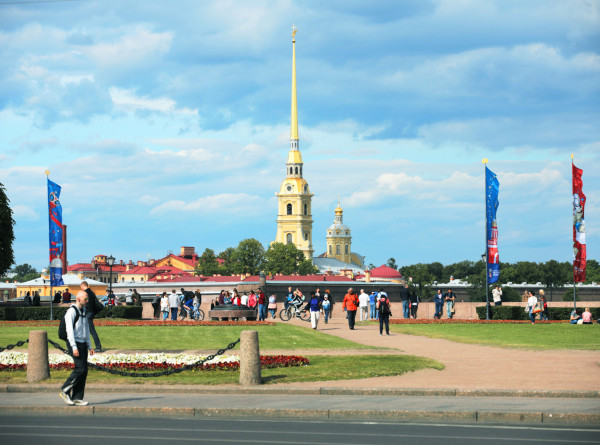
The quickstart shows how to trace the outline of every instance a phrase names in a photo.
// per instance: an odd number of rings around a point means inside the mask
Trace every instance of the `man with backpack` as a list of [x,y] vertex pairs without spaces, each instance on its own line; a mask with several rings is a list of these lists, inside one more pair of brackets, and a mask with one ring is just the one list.
[[66,336],[66,340],[68,352],[73,358],[75,366],[74,370],[61,387],[60,397],[69,405],[85,406],[89,403],[83,400],[88,370],[88,349],[90,355],[94,355],[94,350],[91,343],[88,319],[86,317],[86,307],[89,303],[89,296],[83,289],[76,294],[76,303],[69,308],[64,317],[64,324],[65,332],[61,334],[63,327],[63,321],[59,329],[59,338]]
[[86,311],[86,316],[89,326],[89,333],[92,337],[96,346],[95,351],[98,352],[102,352],[101,343],[95,328],[94,323],[94,319],[95,315],[101,311],[104,306],[100,303],[95,294],[89,287],[87,281],[82,281],[80,286],[83,291],[87,294],[88,298],[88,303]]

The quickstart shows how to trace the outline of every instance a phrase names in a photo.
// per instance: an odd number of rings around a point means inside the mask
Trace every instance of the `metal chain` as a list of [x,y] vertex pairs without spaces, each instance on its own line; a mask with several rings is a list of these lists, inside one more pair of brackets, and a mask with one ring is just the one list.
[[4,348],[0,347],[0,353],[6,350],[11,350],[16,347],[20,347],[29,342],[29,339],[26,340],[17,342],[17,343],[13,345],[9,345],[5,347]]
[[[197,367],[201,367],[204,363],[209,361],[223,354],[227,351],[233,349],[240,341],[239,337],[235,342],[230,343],[225,349],[219,349],[216,353],[209,356],[192,364],[185,365],[177,369],[172,369],[160,372],[146,373],[142,373],[126,371],[121,371],[113,369],[100,365],[88,362],[88,365],[92,368],[101,371],[116,375],[135,377],[156,377],[169,375],[189,370]],[[68,355],[72,355],[59,344],[49,339],[48,342],[53,346]]]

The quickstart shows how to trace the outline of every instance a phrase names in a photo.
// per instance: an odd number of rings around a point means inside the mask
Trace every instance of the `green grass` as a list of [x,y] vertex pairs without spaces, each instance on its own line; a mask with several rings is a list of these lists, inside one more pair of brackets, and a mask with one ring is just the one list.
[[[394,356],[390,355],[380,356],[373,355],[365,356],[309,356],[310,366],[270,369],[263,369],[261,373],[264,383],[283,383],[359,379],[363,378],[398,375],[426,368],[443,369],[443,365],[434,360],[426,358],[413,356]],[[122,377],[90,369],[87,383],[124,384],[185,384],[212,385],[237,384],[239,380],[239,371],[187,371],[169,376],[149,378]],[[17,371],[13,372],[0,372],[0,382],[4,384],[26,383],[26,371]],[[71,371],[51,371],[51,379],[40,383],[63,383]]]
[[389,325],[392,331],[398,333],[440,338],[457,342],[490,345],[511,348],[519,348],[537,350],[565,349],[574,350],[600,350],[600,325],[540,324],[535,325],[527,324],[398,324]]
[[[251,329],[259,332],[259,346],[261,350],[272,349],[284,349],[288,350],[305,349],[374,349],[374,348],[315,331],[311,329],[294,326],[289,324],[278,323],[274,325],[260,326],[133,326],[97,326],[96,329],[101,340],[103,349],[143,349],[168,351],[173,350],[207,349],[214,350],[226,347],[229,343],[239,339],[241,331]],[[33,327],[21,326],[0,326],[0,346],[3,347],[28,338],[30,330],[47,330],[49,339],[64,345],[58,338],[56,326]],[[238,344],[235,349],[240,349]]]

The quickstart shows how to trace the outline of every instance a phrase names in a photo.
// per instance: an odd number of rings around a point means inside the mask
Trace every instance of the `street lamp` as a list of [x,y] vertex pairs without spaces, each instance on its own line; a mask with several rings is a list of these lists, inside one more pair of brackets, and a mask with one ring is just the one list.
[[106,260],[109,267],[109,295],[112,294],[112,269],[114,265],[115,261],[115,259],[112,255],[106,258],[108,259]]
[[488,272],[487,268],[488,258],[487,256],[488,254],[487,250],[485,253],[481,255],[482,260],[484,264],[484,272],[486,280],[486,285],[485,283],[486,291],[486,320],[489,321],[490,319],[490,312],[489,293]]

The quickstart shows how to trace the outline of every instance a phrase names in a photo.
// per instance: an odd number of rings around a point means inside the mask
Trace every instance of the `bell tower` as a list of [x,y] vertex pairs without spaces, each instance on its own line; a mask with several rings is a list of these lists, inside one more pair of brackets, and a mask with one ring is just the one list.
[[287,244],[293,244],[304,253],[306,259],[312,261],[314,250],[312,244],[312,218],[311,209],[312,195],[307,182],[303,177],[303,163],[301,154],[299,150],[298,121],[296,83],[296,72],[295,35],[297,31],[296,27],[292,25],[292,42],[293,46],[292,69],[291,116],[290,148],[286,165],[286,176],[282,183],[279,191],[276,195],[278,200],[277,232],[275,242]]

